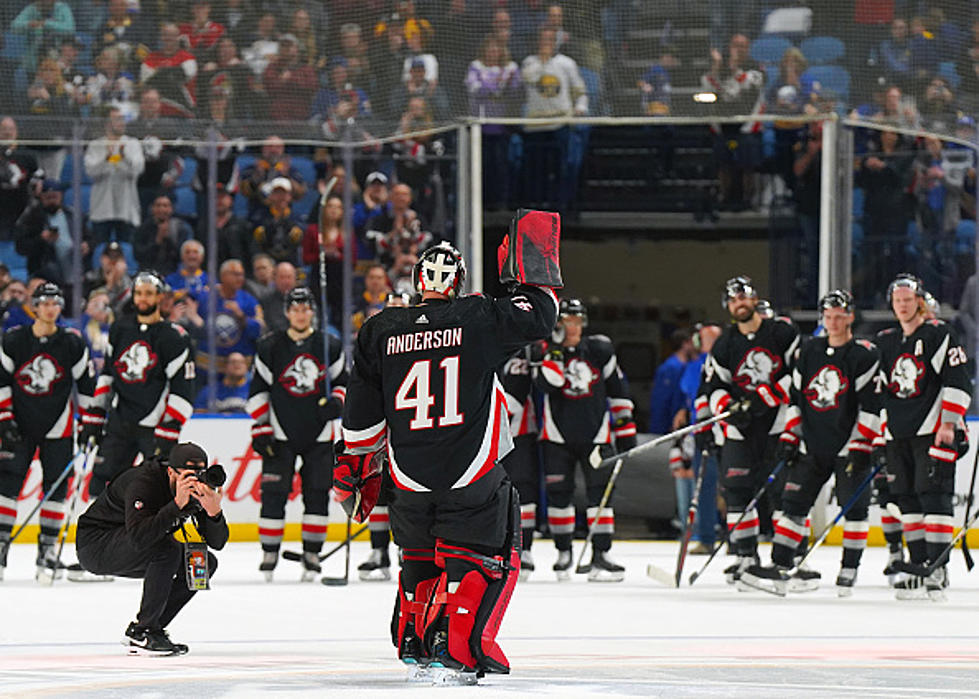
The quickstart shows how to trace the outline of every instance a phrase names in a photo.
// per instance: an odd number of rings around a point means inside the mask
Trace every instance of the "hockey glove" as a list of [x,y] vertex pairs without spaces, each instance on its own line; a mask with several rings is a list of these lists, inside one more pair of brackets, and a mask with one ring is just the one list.
[[731,413],[726,420],[730,425],[742,431],[748,428],[752,421],[751,409],[752,407],[752,402],[750,398],[745,397],[740,402],[731,402],[728,408]]
[[342,415],[343,403],[339,397],[335,396],[328,398],[324,396],[318,400],[318,416],[321,421],[325,423],[338,418]]
[[694,433],[695,447],[699,453],[706,451],[710,454],[715,454],[719,452],[719,448],[714,438],[713,430],[708,426]]
[[80,447],[83,447],[93,440],[95,445],[100,445],[104,436],[105,418],[105,411],[100,409],[94,409],[81,415],[78,436],[78,443]]
[[171,449],[175,446],[179,439],[182,423],[176,420],[167,420],[158,424],[154,431],[155,445],[155,454],[162,455],[168,455]]
[[498,266],[501,284],[510,289],[519,284],[527,284],[558,289],[563,287],[560,266],[560,217],[558,213],[519,209],[511,224],[509,231],[498,249]]
[[637,446],[637,433],[636,426],[631,417],[621,417],[617,418],[613,426],[613,431],[615,438],[616,451],[620,454],[625,452]]
[[850,449],[848,453],[848,458],[845,470],[846,475],[851,478],[856,477],[862,478],[870,469],[871,453],[858,449]]
[[256,424],[251,427],[252,439],[252,447],[255,452],[263,457],[275,457],[274,438],[274,432],[273,427],[269,424]]
[[589,465],[596,469],[601,468],[604,462],[614,456],[616,451],[611,443],[606,443],[602,444],[595,444],[588,458]]
[[11,413],[6,410],[5,415],[10,416],[0,422],[0,444],[5,450],[9,450],[16,444],[20,443],[22,439],[18,426]]
[[383,449],[365,454],[346,454],[344,442],[338,441],[335,446],[336,462],[333,473],[333,489],[341,506],[349,517],[359,523],[367,520],[379,497],[381,484],[381,476],[386,456]]
[[533,366],[538,366],[541,364],[548,349],[547,341],[541,340],[528,345],[527,354],[529,363]]
[[799,451],[799,437],[790,432],[784,432],[780,436],[776,451],[776,457],[778,461],[784,461],[788,464],[795,463],[798,457]]

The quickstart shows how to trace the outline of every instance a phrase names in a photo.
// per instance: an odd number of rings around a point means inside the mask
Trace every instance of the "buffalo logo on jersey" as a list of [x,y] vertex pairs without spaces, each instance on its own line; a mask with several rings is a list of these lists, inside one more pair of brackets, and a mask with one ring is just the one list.
[[51,393],[53,385],[64,376],[64,371],[54,358],[47,354],[37,354],[16,372],[16,380],[23,391],[34,396],[41,396]]
[[754,390],[762,385],[771,383],[774,376],[780,369],[782,365],[782,359],[764,348],[757,347],[749,350],[739,364],[734,375],[734,381],[745,390]]
[[158,357],[149,344],[140,340],[131,344],[114,363],[114,367],[123,381],[127,383],[140,383],[145,381],[147,377],[147,372],[157,364]]
[[290,394],[299,397],[311,395],[317,391],[317,387],[324,375],[323,368],[312,355],[304,353],[296,356],[282,372],[279,382]]
[[925,373],[924,365],[918,358],[908,354],[902,354],[896,359],[891,372],[888,388],[896,397],[905,399],[914,397],[920,394],[920,383]]
[[839,369],[831,364],[821,368],[812,378],[805,387],[804,394],[812,407],[819,412],[839,408],[839,398],[847,391],[849,384],[848,378],[844,377]]
[[585,360],[574,358],[567,362],[564,370],[565,378],[564,395],[571,398],[579,398],[591,395],[592,387],[599,377],[598,372]]

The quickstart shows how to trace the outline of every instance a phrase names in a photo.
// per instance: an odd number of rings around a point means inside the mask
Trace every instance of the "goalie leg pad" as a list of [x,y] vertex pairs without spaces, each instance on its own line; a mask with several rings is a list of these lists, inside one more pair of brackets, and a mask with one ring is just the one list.
[[392,640],[398,651],[399,658],[406,662],[418,662],[426,656],[425,636],[431,621],[438,616],[437,612],[430,612],[436,590],[444,575],[434,563],[434,550],[404,548],[403,553],[403,564],[398,580],[398,589],[392,625]]

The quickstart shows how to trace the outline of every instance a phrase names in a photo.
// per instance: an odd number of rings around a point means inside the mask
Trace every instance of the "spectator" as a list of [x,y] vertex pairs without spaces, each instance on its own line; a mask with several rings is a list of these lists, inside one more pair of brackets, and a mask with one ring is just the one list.
[[224,375],[216,385],[212,401],[211,387],[206,385],[198,394],[194,404],[195,410],[208,411],[219,413],[245,413],[249,394],[250,379],[249,370],[249,362],[242,353],[232,352],[227,356]]
[[45,58],[39,63],[34,81],[27,89],[27,99],[28,109],[31,115],[40,116],[67,117],[77,115],[77,106],[67,91],[57,61],[52,58]]
[[126,121],[130,121],[136,118],[139,110],[135,100],[135,82],[131,73],[121,70],[119,55],[120,48],[106,47],[97,56],[95,63],[96,74],[88,79],[85,86],[85,103],[89,105],[94,116],[106,116],[110,108],[118,108]]
[[881,66],[888,81],[895,84],[909,86],[911,73],[910,60],[910,52],[907,23],[904,19],[895,17],[891,23],[890,36],[880,43],[879,53]]
[[[32,305],[32,294],[37,287],[46,281],[41,277],[31,277],[24,289],[23,300],[16,301],[19,297],[11,293],[3,318],[2,332],[6,332],[18,326],[32,324],[35,316]],[[58,318],[58,325],[64,325],[64,318]]]
[[413,295],[416,293],[413,276],[415,264],[417,266],[419,251],[423,248],[407,237],[401,237],[391,252],[391,262],[389,266],[388,273],[393,293]]
[[211,0],[194,0],[190,7],[192,17],[190,22],[179,24],[179,35],[182,43],[188,47],[197,60],[202,62],[211,58],[217,43],[223,36],[225,32],[225,26],[211,19]]
[[374,262],[367,270],[365,276],[365,287],[364,291],[354,304],[354,310],[352,318],[353,331],[357,333],[366,320],[384,309],[390,288],[388,276],[383,265]]
[[124,307],[131,297],[132,281],[128,273],[127,263],[121,247],[117,242],[113,241],[104,246],[99,257],[99,267],[89,271],[85,274],[83,289],[86,295],[90,295],[97,289],[103,290],[108,296],[110,308],[116,316],[120,315]]
[[275,267],[273,278],[273,289],[260,300],[264,314],[267,331],[276,331],[286,329],[289,325],[284,308],[286,297],[297,285],[297,275],[295,266],[287,262],[280,262]]
[[423,79],[432,85],[432,89],[438,84],[439,72],[439,63],[435,55],[425,50],[422,32],[415,32],[408,35],[406,34],[405,41],[407,49],[407,55],[403,61],[402,81],[407,82],[411,77],[411,71],[421,69]]
[[268,254],[278,262],[285,261],[297,261],[304,234],[299,217],[295,215],[290,207],[290,200],[292,193],[292,183],[288,177],[279,177],[272,180],[268,185],[267,205],[256,211],[249,221],[253,224],[252,235],[254,248]]
[[24,305],[28,297],[25,283],[19,279],[12,279],[0,295],[0,319],[2,323],[0,330],[5,331],[22,324],[22,318],[26,316]]
[[108,0],[106,7],[108,15],[95,33],[93,53],[98,56],[108,47],[116,50],[121,72],[134,73],[140,62],[140,57],[149,53],[146,23],[140,14],[139,9],[127,0]]
[[300,58],[298,39],[294,35],[285,34],[280,37],[278,55],[267,67],[263,74],[263,85],[269,104],[269,117],[275,121],[305,121],[309,116],[312,99],[317,83],[316,75],[311,66],[302,62]]
[[315,270],[310,288],[317,296],[320,291],[319,258],[320,248],[323,250],[327,281],[326,296],[331,317],[339,317],[342,307],[341,303],[343,291],[342,287],[344,246],[343,225],[344,212],[342,198],[335,194],[329,197],[321,210],[318,204],[313,212],[303,241],[303,263],[310,266]]
[[[218,241],[218,259],[250,259],[252,244],[251,230],[246,221],[234,215],[233,208],[234,198],[232,193],[225,188],[219,186],[216,196],[216,225]],[[208,223],[206,217],[202,217],[199,223],[198,238],[206,241]]]
[[[389,196],[387,175],[379,171],[374,171],[367,175],[361,199],[353,205],[352,222],[357,244],[357,259],[369,259],[373,257],[373,252],[367,237],[367,223],[374,216],[381,214],[388,202]],[[335,191],[339,188],[335,187]]]
[[[756,121],[743,124],[730,124],[712,127],[715,134],[715,154],[718,161],[720,186],[720,208],[739,211],[751,207],[754,198],[756,171],[761,162],[761,124]],[[711,49],[711,68],[701,79],[703,87],[716,93],[726,112],[734,114],[756,114],[763,110],[764,73],[749,60],[749,39],[741,33],[731,37],[726,60],[719,50]]]
[[819,239],[822,133],[822,122],[817,122],[806,126],[805,137],[796,144],[792,169],[796,210],[802,235],[802,250],[805,255],[798,258],[797,280],[804,286],[804,303],[806,307],[815,307],[818,293],[817,281],[819,264]]
[[275,262],[272,257],[264,253],[257,253],[252,258],[252,273],[251,278],[246,281],[246,290],[251,294],[258,299],[262,299],[273,290],[274,286],[273,281]]
[[60,41],[56,62],[61,75],[65,90],[74,104],[77,112],[77,107],[84,103],[84,83],[91,71],[89,67],[81,65],[79,59],[80,52],[84,49],[84,44],[76,37],[66,37]]
[[[263,109],[257,109],[254,104],[257,100],[253,91],[253,84],[256,80],[247,65],[239,58],[237,48],[232,38],[224,37],[217,42],[214,60],[205,62],[198,83],[198,112],[218,121],[223,124],[226,120],[252,118],[265,114]],[[227,98],[221,114],[217,116],[211,106],[214,96]]]
[[974,375],[977,347],[977,334],[979,334],[979,306],[977,306],[977,274],[972,274],[967,280],[961,295],[956,319],[962,330],[961,337],[966,346],[967,355],[972,369],[969,375]]
[[193,55],[180,47],[180,31],[176,24],[166,23],[160,26],[160,50],[149,53],[141,65],[140,82],[143,87],[155,89],[159,92],[161,103],[160,113],[164,116],[190,118],[194,116],[195,99],[192,92],[194,79],[198,70],[197,62]]
[[679,382],[687,363],[696,357],[690,332],[684,329],[677,329],[670,335],[669,343],[673,352],[656,370],[650,397],[649,432],[660,435],[666,434],[674,430],[675,417],[678,412],[685,409],[686,405]]
[[399,184],[392,187],[389,205],[385,207],[383,212],[372,217],[367,224],[367,238],[373,247],[373,257],[380,258],[382,262],[390,263],[395,255],[395,247],[402,247],[405,241],[412,243],[420,250],[427,248],[432,241],[432,235],[424,230],[417,213],[411,208],[412,194],[410,186]]
[[111,309],[109,296],[104,288],[98,288],[90,293],[78,324],[78,328],[88,347],[90,357],[96,375],[100,375],[104,364],[104,358],[109,346],[109,329],[114,320],[114,316]]
[[961,112],[955,95],[946,80],[938,75],[931,79],[918,102],[918,108],[922,127],[933,132],[944,133],[951,133]]
[[[219,272],[220,283],[213,289],[202,292],[198,298],[198,312],[206,324],[209,305],[209,294],[216,291],[216,316],[214,320],[216,331],[216,371],[223,375],[226,359],[232,352],[241,352],[250,365],[255,353],[255,343],[264,330],[264,318],[263,311],[256,298],[243,289],[245,278],[244,268],[240,260],[232,259],[222,263]],[[204,373],[211,369],[207,338],[205,332],[198,344],[197,365]]]
[[315,121],[322,121],[334,117],[341,102],[347,102],[351,108],[339,114],[340,118],[355,117],[369,117],[371,113],[371,105],[366,92],[360,87],[351,82],[348,70],[348,61],[342,57],[335,57],[330,63],[330,83],[328,87],[322,87],[316,94],[311,107],[311,118]]
[[659,60],[652,64],[639,81],[638,85],[640,92],[640,105],[643,114],[649,116],[665,115],[670,113],[672,106],[672,82],[670,72],[678,67],[679,63],[676,57],[674,49],[670,46],[664,46],[661,51]]
[[249,46],[243,50],[243,58],[256,77],[261,77],[272,60],[279,52],[279,42],[275,14],[267,13],[261,16],[256,24],[256,28]]
[[27,45],[22,64],[28,75],[33,75],[37,67],[40,58],[50,50],[56,47],[61,39],[75,35],[75,24],[72,10],[68,3],[61,0],[34,0],[19,13],[10,25],[10,31],[16,34],[23,34],[27,36]]
[[290,157],[286,154],[283,140],[277,136],[269,136],[262,145],[261,158],[242,172],[240,178],[241,193],[249,200],[249,218],[264,205],[268,192],[266,186],[275,178],[286,178],[290,181],[291,201],[298,201],[306,194],[306,186],[300,173],[290,165]]
[[11,283],[12,279],[9,267],[6,264],[0,263],[0,296],[10,283]]
[[75,248],[72,236],[74,212],[63,208],[63,194],[55,181],[48,179],[43,181],[39,196],[31,206],[27,208],[17,221],[18,237],[16,247],[18,252],[26,257],[28,273],[33,277],[40,277],[64,287],[71,277],[72,263]]
[[321,70],[325,65],[325,59],[321,55],[319,39],[308,10],[303,7],[298,7],[293,11],[288,33],[296,37],[299,45],[300,61],[310,66],[315,70]]
[[166,276],[165,281],[174,292],[185,292],[195,296],[207,288],[209,284],[207,274],[202,267],[205,255],[204,245],[197,240],[187,239],[180,246],[180,266],[176,271]]
[[962,78],[960,89],[967,102],[964,106],[967,112],[973,114],[979,111],[979,19],[972,21],[971,30],[971,39],[965,43],[962,53],[956,63],[958,71]]
[[367,44],[363,39],[360,25],[353,23],[344,23],[340,29],[340,55],[346,62],[351,81],[360,85],[368,84],[370,77],[370,63]]
[[122,113],[117,109],[111,109],[106,120],[105,136],[89,143],[84,156],[84,168],[93,182],[91,193],[90,219],[94,245],[98,245],[114,240],[124,244],[123,249],[129,248],[127,259],[131,256],[131,244],[135,231],[141,220],[138,193],[136,183],[144,168],[143,149],[137,140],[125,134],[125,123]]
[[38,163],[34,154],[18,147],[18,126],[14,119],[8,116],[0,119],[0,186],[0,241],[13,241],[15,237],[15,224],[30,202],[34,188],[33,181],[44,173],[38,173]]
[[917,92],[937,71],[942,54],[938,34],[938,27],[934,21],[934,17],[930,15],[913,17],[909,26],[910,37],[908,42],[909,54],[910,78],[913,82],[910,86],[913,92]]
[[163,115],[163,104],[158,89],[145,89],[141,95],[139,118],[132,124],[131,133],[140,140],[144,158],[144,169],[137,180],[141,213],[146,212],[152,202],[160,195],[172,197],[178,179],[183,171],[183,160],[171,147],[164,147],[163,141],[176,138],[182,134],[179,120]]
[[[428,185],[437,163],[431,157],[440,155],[445,150],[442,142],[433,133],[423,133],[432,128],[435,121],[427,99],[419,95],[408,97],[405,110],[399,122],[397,133],[406,137],[392,143],[392,149],[399,156],[396,160],[396,178],[421,195],[429,189]],[[419,208],[425,208],[419,200]]]
[[919,118],[913,102],[904,98],[902,91],[897,85],[892,85],[886,90],[883,108],[873,116],[873,120],[885,124],[911,129],[916,129],[919,125]]
[[[810,100],[812,85],[803,83],[803,75],[809,64],[799,49],[793,47],[786,50],[780,62],[779,74],[768,92],[767,102],[775,114],[790,116],[800,116]],[[787,120],[774,122],[775,150],[774,156],[776,173],[780,175],[787,186],[794,187],[793,164],[795,157],[795,147],[802,137],[806,129],[804,124]]]
[[563,53],[567,54],[570,47],[572,37],[565,28],[563,20],[563,9],[560,5],[555,3],[547,6],[545,19],[541,27],[548,29],[553,30],[555,34],[555,44],[554,49],[556,53]]
[[390,96],[402,82],[402,74],[404,62],[409,55],[404,40],[403,26],[397,23],[387,26],[379,33],[375,26],[375,34],[370,61],[373,84],[372,94],[381,98],[380,108],[389,107]]
[[490,37],[500,45],[504,47],[509,55],[515,55],[515,47],[513,43],[512,30],[512,23],[510,13],[505,9],[498,9],[494,12],[491,26]]
[[173,216],[173,204],[167,196],[160,195],[152,203],[149,219],[145,220],[137,232],[134,245],[136,259],[141,269],[153,269],[165,276],[175,272],[180,258],[179,252],[181,244],[192,237],[192,230],[186,222]]

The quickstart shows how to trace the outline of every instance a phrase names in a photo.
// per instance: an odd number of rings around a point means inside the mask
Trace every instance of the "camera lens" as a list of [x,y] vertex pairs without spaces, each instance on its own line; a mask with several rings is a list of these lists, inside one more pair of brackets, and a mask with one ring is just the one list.
[[207,468],[203,473],[203,478],[199,476],[199,479],[204,481],[209,487],[216,488],[223,486],[227,478],[225,470],[222,465],[216,464]]

